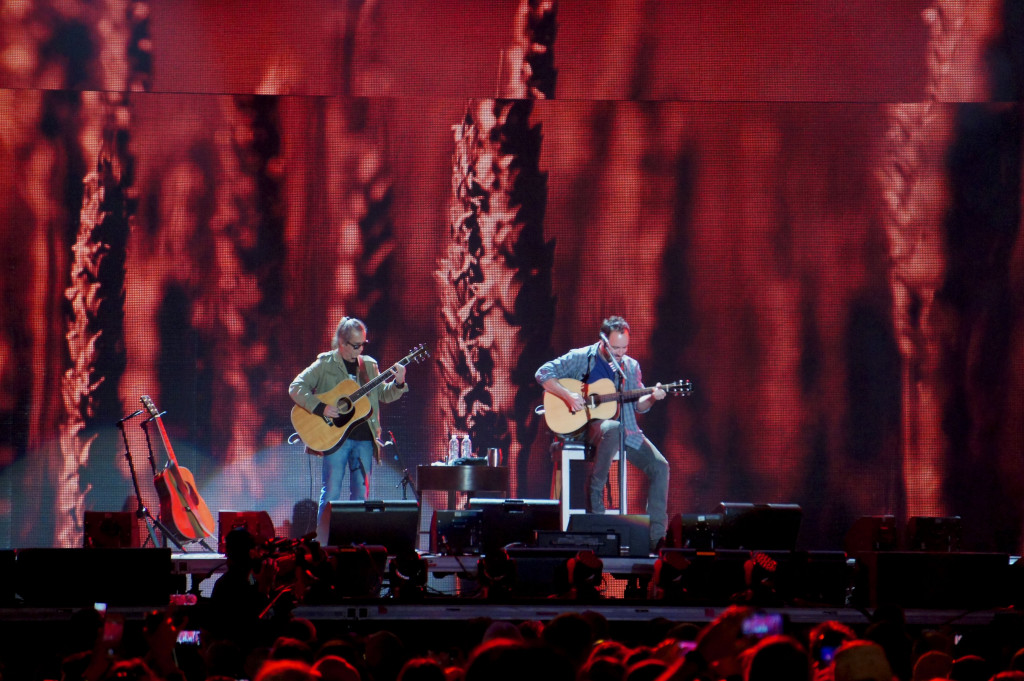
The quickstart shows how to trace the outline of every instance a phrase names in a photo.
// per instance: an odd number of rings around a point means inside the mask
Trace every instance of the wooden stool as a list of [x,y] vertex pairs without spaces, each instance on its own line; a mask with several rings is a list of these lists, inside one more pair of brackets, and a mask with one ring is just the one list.
[[[570,515],[586,513],[586,503],[580,508],[572,508],[570,496],[571,480],[571,461],[586,461],[592,452],[592,446],[581,440],[556,437],[553,441],[551,449],[554,466],[551,489],[550,498],[559,500],[561,525],[563,532],[568,528]],[[617,461],[619,457],[618,451],[613,457],[613,461]]]

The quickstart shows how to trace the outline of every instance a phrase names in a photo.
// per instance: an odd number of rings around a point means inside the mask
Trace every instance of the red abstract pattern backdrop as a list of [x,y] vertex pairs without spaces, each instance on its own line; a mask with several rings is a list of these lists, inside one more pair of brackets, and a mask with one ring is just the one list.
[[[547,497],[551,475],[550,434],[532,411],[542,396],[531,375],[542,361],[594,339],[603,316],[624,314],[647,382],[692,379],[695,396],[661,403],[640,423],[671,462],[670,513],[709,512],[721,501],[797,502],[805,509],[801,543],[810,548],[837,548],[852,521],[861,515],[961,515],[967,548],[1021,552],[1022,408],[1021,89],[1020,18],[999,0],[831,3],[686,2],[582,0],[255,2],[22,1],[0,12],[0,288],[0,546],[79,545],[84,510],[135,509],[123,443],[114,423],[149,393],[161,410],[176,451],[212,509],[268,509],[282,534],[308,532],[304,501],[319,493],[319,465],[288,442],[289,380],[327,346],[339,316],[356,315],[369,323],[370,353],[387,365],[423,341],[435,360],[410,370],[411,393],[381,415],[398,442],[373,478],[372,497],[398,498],[402,470],[442,457],[450,432],[469,432],[478,448],[498,445],[508,453],[516,497]],[[143,432],[132,422],[126,431],[148,506],[156,508]],[[630,508],[642,507],[644,487],[634,473]]]

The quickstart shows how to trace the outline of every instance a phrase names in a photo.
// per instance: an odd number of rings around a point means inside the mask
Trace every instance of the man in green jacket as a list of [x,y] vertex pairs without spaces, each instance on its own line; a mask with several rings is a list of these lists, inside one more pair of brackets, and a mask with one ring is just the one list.
[[[350,499],[363,500],[367,498],[373,459],[381,462],[380,426],[378,418],[380,402],[393,402],[407,391],[405,366],[396,365],[394,379],[384,382],[383,387],[369,392],[365,398],[370,400],[371,411],[365,420],[351,427],[340,443],[323,453],[322,484],[317,520],[318,538],[322,545],[327,543],[329,529],[328,502],[341,498],[344,473],[349,472]],[[295,403],[310,412],[333,419],[339,416],[337,406],[319,401],[316,395],[327,392],[348,378],[362,385],[379,375],[377,360],[361,354],[367,342],[367,327],[361,320],[345,316],[339,323],[332,340],[332,350],[318,355],[317,359],[294,379],[289,388],[289,393]],[[307,448],[307,452],[314,454],[320,453]]]

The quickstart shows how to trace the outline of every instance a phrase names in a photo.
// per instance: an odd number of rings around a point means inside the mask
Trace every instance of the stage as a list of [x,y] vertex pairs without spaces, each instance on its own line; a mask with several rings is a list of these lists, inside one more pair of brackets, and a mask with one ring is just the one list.
[[[566,551],[515,552],[522,592],[499,601],[484,599],[477,578],[479,556],[421,555],[429,575],[422,591],[414,598],[394,598],[385,568],[378,597],[352,597],[325,604],[297,603],[293,615],[317,622],[333,622],[360,629],[390,628],[401,622],[456,622],[485,618],[510,621],[549,620],[564,612],[596,611],[613,623],[669,622],[710,622],[729,606],[732,590],[739,591],[743,583],[721,583],[742,568],[740,552],[705,552],[688,554],[691,573],[690,593],[661,600],[648,598],[647,586],[654,576],[657,557],[602,557],[601,599],[573,600],[553,589],[554,575],[566,561]],[[867,625],[877,605],[902,603],[908,625],[926,627],[949,625],[985,626],[1002,613],[1012,613],[1018,595],[1012,584],[1017,557],[992,554],[905,552],[878,553],[848,558],[836,552],[794,552],[788,564],[779,553],[779,592],[787,588],[782,567],[799,564],[801,572],[789,572],[820,596],[817,603],[798,598],[782,603],[758,603],[756,599],[751,603],[784,615],[793,625],[808,625],[834,619],[852,626]],[[0,617],[5,622],[61,622],[95,600],[110,600],[112,610],[123,612],[127,619],[141,618],[147,611],[166,604],[168,592],[208,597],[217,578],[226,570],[226,556],[215,552],[171,552],[167,549],[38,549],[21,552],[33,559],[25,563],[41,584],[16,598],[6,595]],[[167,570],[170,587],[160,586],[157,573]],[[823,565],[824,572],[806,567]]]

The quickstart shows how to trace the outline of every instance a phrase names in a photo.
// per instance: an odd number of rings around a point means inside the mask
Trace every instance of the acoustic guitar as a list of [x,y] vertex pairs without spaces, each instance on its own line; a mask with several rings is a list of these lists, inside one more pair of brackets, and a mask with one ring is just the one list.
[[[585,384],[578,380],[565,378],[557,381],[572,392],[578,393],[583,397],[585,405],[583,410],[572,412],[561,398],[549,392],[545,392],[543,398],[543,412],[546,423],[551,431],[558,434],[573,433],[580,430],[592,420],[605,420],[613,418],[618,414],[618,401],[628,402],[635,401],[655,391],[656,387],[647,387],[628,391],[616,392],[613,381],[606,378],[599,379],[589,384]],[[669,395],[688,396],[692,394],[693,387],[691,381],[684,380],[660,386]]]
[[352,379],[345,379],[332,389],[316,396],[323,403],[336,406],[340,414],[334,418],[315,414],[297,405],[291,408],[291,421],[300,438],[308,448],[316,452],[323,452],[331,449],[345,438],[353,426],[365,420],[371,412],[369,394],[394,376],[399,366],[406,366],[413,362],[419,363],[430,355],[424,344],[420,344],[406,356],[362,386]]
[[186,468],[179,465],[157,409],[148,395],[142,395],[140,400],[157,426],[161,441],[167,457],[165,469],[154,475],[154,484],[157,490],[160,504],[160,520],[182,538],[189,540],[199,540],[211,536],[215,527],[214,519],[211,512],[197,490],[193,474]]

